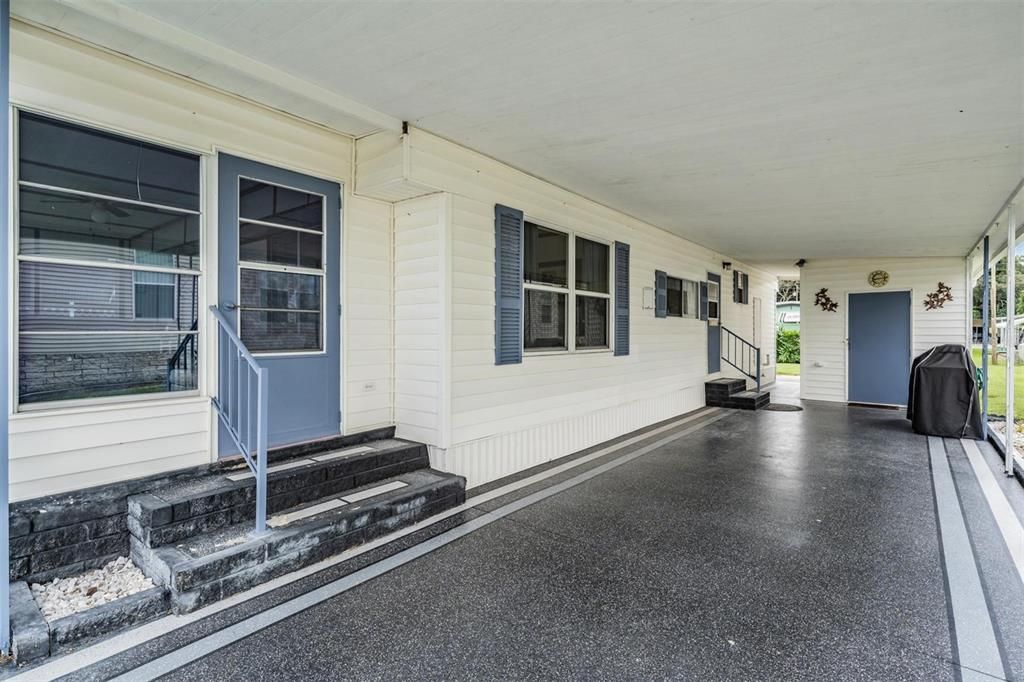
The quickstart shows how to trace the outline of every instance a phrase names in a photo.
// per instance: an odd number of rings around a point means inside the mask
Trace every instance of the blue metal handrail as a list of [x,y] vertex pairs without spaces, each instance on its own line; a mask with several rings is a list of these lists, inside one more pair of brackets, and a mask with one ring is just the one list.
[[757,391],[760,392],[761,386],[761,377],[760,373],[761,361],[761,349],[747,341],[722,325],[721,329],[722,333],[721,354],[722,359],[748,377],[756,382]]
[[[229,321],[215,304],[209,308],[217,327],[217,349],[219,361],[217,393],[211,400],[221,422],[256,477],[256,508],[255,533],[260,534],[266,533],[267,485],[268,399],[268,370],[261,366],[234,331]],[[255,405],[252,399],[255,392]]]

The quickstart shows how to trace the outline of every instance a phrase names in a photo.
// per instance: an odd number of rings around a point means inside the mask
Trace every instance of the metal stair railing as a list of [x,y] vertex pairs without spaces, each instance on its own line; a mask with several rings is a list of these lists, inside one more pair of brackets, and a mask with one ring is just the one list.
[[[181,341],[172,355],[167,361],[166,374],[166,387],[168,392],[173,391],[173,374],[175,370],[187,370],[196,368],[198,359],[196,339],[196,334],[188,333]],[[198,318],[192,324],[189,331],[195,333],[198,329]]]
[[221,422],[256,477],[256,507],[255,534],[260,535],[266,533],[267,499],[267,453],[268,431],[268,371],[258,362],[233,330],[229,321],[215,304],[209,308],[217,328],[217,351],[219,360],[217,393],[211,400]]
[[722,326],[721,358],[746,376],[756,382],[757,391],[760,392],[761,386],[761,349],[747,341],[727,328]]

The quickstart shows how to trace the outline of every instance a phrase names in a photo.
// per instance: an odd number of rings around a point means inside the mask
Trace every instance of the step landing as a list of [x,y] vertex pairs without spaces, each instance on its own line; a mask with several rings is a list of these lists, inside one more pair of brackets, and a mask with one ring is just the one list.
[[235,524],[186,539],[173,545],[150,547],[137,537],[132,537],[132,559],[158,584],[170,590],[172,609],[177,613],[186,613],[342,552],[355,546],[461,504],[465,501],[465,478],[428,469],[420,469],[280,510],[268,519],[268,533],[254,538],[252,523]]

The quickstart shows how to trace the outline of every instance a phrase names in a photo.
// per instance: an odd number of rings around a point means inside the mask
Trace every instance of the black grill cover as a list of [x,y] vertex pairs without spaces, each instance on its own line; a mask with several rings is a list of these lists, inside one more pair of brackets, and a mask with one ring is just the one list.
[[934,347],[914,359],[911,369],[907,417],[912,423],[914,431],[921,434],[945,437],[983,439],[983,429],[977,373],[970,355],[963,345],[949,344]]

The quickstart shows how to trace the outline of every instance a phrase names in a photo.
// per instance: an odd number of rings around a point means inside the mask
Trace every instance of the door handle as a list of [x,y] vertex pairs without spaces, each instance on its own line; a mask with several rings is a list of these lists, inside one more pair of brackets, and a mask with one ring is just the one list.
[[236,303],[232,302],[227,302],[224,304],[224,308],[230,311],[233,311],[239,308],[239,307]]

